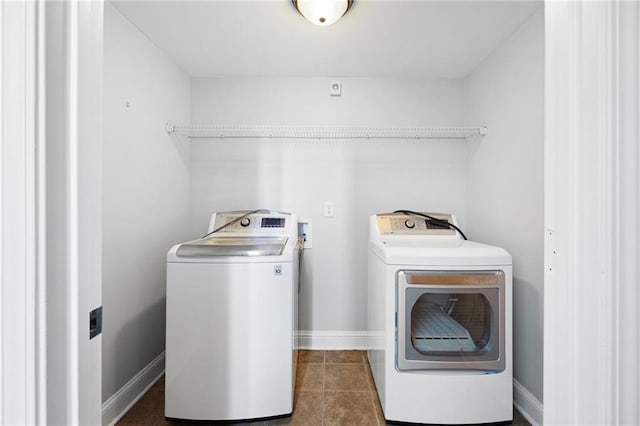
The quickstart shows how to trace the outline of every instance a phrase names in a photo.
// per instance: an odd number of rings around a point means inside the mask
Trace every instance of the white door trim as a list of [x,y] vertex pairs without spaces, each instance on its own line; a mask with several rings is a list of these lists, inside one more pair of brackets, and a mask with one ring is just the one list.
[[29,424],[44,423],[46,418],[46,317],[43,243],[45,236],[43,227],[44,209],[44,182],[43,169],[44,131],[42,86],[43,56],[43,2],[1,2],[0,7],[0,136],[1,141],[0,170],[0,274],[2,282],[0,291],[0,424]]
[[[640,187],[637,170],[640,165],[638,154],[638,25],[640,21],[636,3],[623,1],[595,2],[549,1],[546,5],[546,43],[545,238],[544,421],[548,424],[599,424],[638,423],[637,394],[640,381],[638,374],[638,289],[638,208]],[[636,392],[621,392],[623,381]]]
[[100,337],[89,340],[89,311],[100,305],[101,293],[100,158],[102,107],[102,2],[74,0],[60,2],[36,1],[0,3],[0,381],[0,424],[99,424],[101,416],[101,354]]
[[48,347],[49,351],[48,404],[47,422],[55,424],[101,424],[101,336],[89,338],[89,313],[101,305],[101,175],[103,1],[67,0],[63,2],[46,2],[47,94],[48,100],[46,112],[47,124],[47,231]]
[[71,40],[77,47],[77,56],[74,61],[76,85],[72,93],[76,102],[71,114],[76,131],[75,138],[70,147],[75,156],[74,171],[74,192],[72,209],[74,220],[74,231],[77,237],[72,256],[77,262],[77,278],[73,291],[77,296],[78,355],[78,416],[79,424],[100,424],[102,416],[102,335],[89,339],[89,315],[92,310],[101,306],[102,302],[102,160],[103,74],[103,0],[72,0],[77,8],[74,17],[77,27],[77,37]]

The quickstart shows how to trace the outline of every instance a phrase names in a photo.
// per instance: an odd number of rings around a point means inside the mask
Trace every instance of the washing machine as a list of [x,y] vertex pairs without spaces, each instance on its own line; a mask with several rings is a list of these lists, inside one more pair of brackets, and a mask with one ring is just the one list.
[[512,421],[512,258],[504,249],[466,240],[453,215],[402,211],[371,216],[368,258],[368,318],[369,344],[368,357],[384,416],[389,421],[425,424],[475,424]]
[[167,254],[165,413],[166,419],[207,422],[239,421],[286,416],[292,414],[297,353],[294,341],[297,321],[298,269],[297,220],[294,214],[256,210],[246,211],[219,212],[212,215],[208,234],[202,238],[173,246]]

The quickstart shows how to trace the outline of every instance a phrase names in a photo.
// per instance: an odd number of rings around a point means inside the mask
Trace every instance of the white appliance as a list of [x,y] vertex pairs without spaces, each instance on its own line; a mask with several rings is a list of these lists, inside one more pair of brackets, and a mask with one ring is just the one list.
[[384,416],[388,421],[437,424],[471,424],[512,421],[512,257],[503,249],[465,240],[451,225],[458,226],[453,215],[400,212],[374,215],[370,219],[370,233],[368,263],[368,325],[370,338],[368,356]]
[[223,212],[212,215],[208,235],[203,238],[174,246],[167,254],[165,417],[169,419],[207,421],[236,421],[284,416],[292,414],[297,352],[294,343],[297,321],[298,270],[297,221],[293,214],[257,210],[253,212]]

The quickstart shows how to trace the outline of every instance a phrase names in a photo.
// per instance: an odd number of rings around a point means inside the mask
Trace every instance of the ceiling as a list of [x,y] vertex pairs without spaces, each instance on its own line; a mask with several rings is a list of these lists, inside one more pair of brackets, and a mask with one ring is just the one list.
[[343,77],[384,76],[423,76],[433,78],[462,78],[468,74],[542,5],[542,1],[457,1],[355,0],[353,6],[341,20],[329,27],[318,27],[306,21],[288,0],[134,1],[111,1],[111,3],[191,76],[320,76]]

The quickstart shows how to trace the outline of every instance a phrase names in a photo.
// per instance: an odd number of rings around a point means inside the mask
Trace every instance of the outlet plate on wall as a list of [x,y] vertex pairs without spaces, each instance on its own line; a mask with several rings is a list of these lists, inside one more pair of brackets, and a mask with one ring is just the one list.
[[325,201],[324,204],[324,216],[327,217],[334,217],[334,203],[331,201]]

